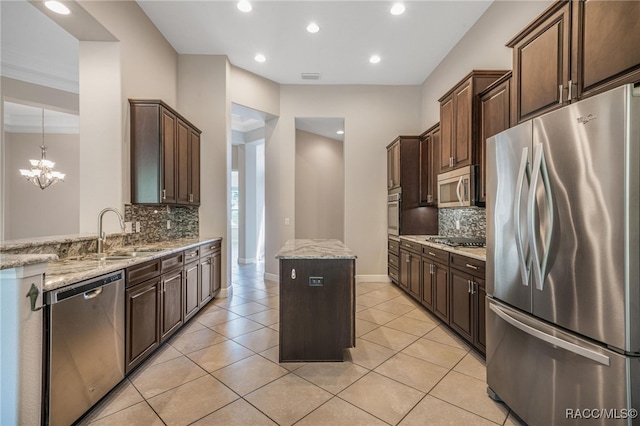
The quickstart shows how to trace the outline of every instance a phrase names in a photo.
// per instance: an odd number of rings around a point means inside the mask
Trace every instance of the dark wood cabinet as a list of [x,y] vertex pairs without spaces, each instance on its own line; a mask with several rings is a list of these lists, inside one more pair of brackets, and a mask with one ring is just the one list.
[[161,286],[162,290],[160,318],[161,334],[161,343],[166,340],[183,325],[184,318],[183,311],[183,269],[177,269],[177,270],[161,275]]
[[433,271],[431,276],[433,289],[433,309],[434,314],[447,324],[449,324],[449,268],[447,265],[439,263],[433,263]]
[[399,136],[387,147],[388,159],[388,170],[392,170],[390,177],[390,183],[392,182],[394,186],[388,186],[388,190],[396,190],[401,189],[402,203],[401,205],[403,210],[412,209],[420,206],[420,147],[419,136]]
[[202,246],[200,250],[200,298],[199,307],[203,306],[216,295],[218,294],[221,288],[221,242],[215,242]]
[[280,306],[288,308],[280,310],[279,361],[343,361],[344,349],[355,346],[355,259],[297,259],[280,259]]
[[640,80],[640,26],[636,17],[640,15],[640,5],[637,1],[563,0],[553,4],[534,21],[508,42],[507,46],[513,48],[513,95],[512,122],[516,124],[585,97],[628,83]]
[[197,258],[195,261],[185,264],[184,271],[184,320],[185,322],[197,313],[200,303],[200,265]]
[[439,172],[439,165],[438,161],[440,154],[440,125],[438,123],[420,135],[420,204],[426,206],[437,206],[438,199],[437,194],[437,176]]
[[389,191],[400,187],[401,180],[400,169],[400,140],[396,140],[387,147],[387,188]]
[[160,339],[159,316],[161,293],[161,283],[160,278],[156,277],[134,286],[125,289],[126,311],[125,324],[126,328],[125,373],[128,373],[160,346]]
[[486,350],[485,305],[486,292],[484,275],[486,262],[452,253],[450,264],[451,311],[450,320],[450,326],[475,347],[484,354]]
[[388,237],[388,274],[391,279],[393,283],[399,284],[399,258],[400,252],[399,245],[399,241]]
[[491,84],[504,75],[508,71],[493,71],[475,70],[470,73],[440,99],[440,151],[438,164],[440,173],[477,163],[477,147],[479,139],[479,104],[478,95]]
[[174,110],[160,100],[136,100],[130,99],[131,119],[131,202],[143,204],[173,204],[198,205],[200,201],[200,131]]
[[400,284],[406,291],[419,300],[421,295],[421,257],[419,253],[408,251],[401,248],[400,263],[401,261],[400,272]]
[[433,271],[433,264],[431,260],[423,258],[421,258],[422,278],[422,288],[420,300],[421,304],[426,307],[429,311],[433,312],[434,310],[433,304],[434,296],[434,285],[432,277]]
[[510,124],[511,99],[510,94],[511,90],[511,73],[509,72],[485,89],[479,96],[480,126],[479,130],[480,134],[478,146],[478,172],[477,176],[478,200],[478,205],[483,206],[486,204],[486,139],[495,135],[509,128]]

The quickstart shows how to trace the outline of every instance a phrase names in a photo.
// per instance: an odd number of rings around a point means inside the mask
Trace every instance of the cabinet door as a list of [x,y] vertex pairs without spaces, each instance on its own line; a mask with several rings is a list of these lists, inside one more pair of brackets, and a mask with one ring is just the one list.
[[400,252],[400,265],[399,269],[400,275],[400,285],[404,290],[408,292],[410,283],[411,273],[411,253],[402,249]]
[[430,167],[429,190],[428,196],[432,201],[428,204],[437,206],[438,201],[437,178],[439,173],[438,160],[440,158],[441,136],[440,126],[439,126],[431,133],[430,148]]
[[593,0],[581,1],[573,0],[573,51],[576,56],[573,63],[573,79],[578,82],[577,95],[581,97],[597,93],[625,83],[634,82],[640,80],[640,26],[637,21],[640,14],[640,1],[597,1]]
[[212,292],[214,297],[221,289],[221,251],[217,250],[219,251],[214,252],[213,257],[213,271]]
[[409,266],[410,272],[409,287],[408,289],[410,294],[418,300],[420,300],[421,296],[421,256],[413,254],[410,257],[410,261]]
[[199,305],[203,306],[212,298],[213,282],[213,255],[205,258],[200,261],[200,300]]
[[421,261],[422,271],[422,289],[420,301],[429,311],[433,312],[433,293],[434,291],[433,280],[434,282],[433,275],[432,263],[424,260]]
[[510,127],[510,78],[482,94],[480,98],[480,139],[478,145],[478,174],[479,178],[478,187],[478,201],[481,203],[486,203],[486,139],[497,134]]
[[434,268],[433,282],[434,288],[434,313],[445,323],[449,324],[449,267],[435,263],[433,268]]
[[177,124],[177,203],[188,204],[190,199],[189,192],[189,184],[190,174],[189,165],[190,159],[189,154],[190,136],[191,132],[188,126],[182,121],[178,119]]
[[514,123],[518,123],[558,107],[567,100],[568,90],[568,83],[570,79],[570,3],[562,1],[557,3],[508,45],[513,48],[514,108]]
[[166,109],[161,108],[161,124],[162,156],[162,184],[161,197],[162,203],[175,203],[177,198],[176,189],[176,163],[177,159],[176,132],[177,120],[176,116]]
[[182,269],[174,272],[170,272],[162,276],[162,298],[161,321],[161,342],[163,342],[175,331],[183,325],[183,310],[182,305],[183,295],[182,286],[183,274]]
[[452,155],[453,159],[453,167],[456,168],[470,165],[472,160],[472,113],[473,91],[472,84],[473,78],[470,78],[458,87],[453,94],[454,122],[455,124],[452,145],[453,151]]
[[470,342],[473,342],[473,331],[474,323],[473,319],[475,311],[473,306],[474,298],[472,294],[472,285],[474,285],[473,277],[468,274],[452,269],[450,271],[451,306],[450,319],[450,326]]
[[155,350],[160,344],[159,314],[160,310],[160,293],[161,279],[157,277],[125,290],[126,306],[126,318],[125,323],[126,331],[125,366],[126,374],[130,371]]
[[200,283],[199,282],[199,263],[196,261],[185,266],[184,271],[184,320],[186,321],[194,315],[198,310],[200,297],[199,292]]
[[189,149],[190,150],[189,157],[190,161],[189,166],[190,173],[189,186],[189,204],[200,204],[200,136],[196,131],[190,130]]
[[440,149],[438,165],[439,173],[449,171],[451,167],[453,155],[454,133],[455,129],[454,112],[454,102],[452,94],[441,102],[440,113],[440,128],[441,132],[440,141]]
[[476,308],[476,314],[474,318],[476,322],[474,338],[473,343],[475,347],[479,349],[482,353],[486,353],[486,291],[485,280],[474,276],[475,285],[474,304]]
[[433,202],[429,192],[430,186],[431,170],[431,135],[427,133],[420,141],[420,205],[427,205]]
[[390,145],[387,149],[387,186],[388,190],[394,189],[400,187],[400,144],[399,140]]

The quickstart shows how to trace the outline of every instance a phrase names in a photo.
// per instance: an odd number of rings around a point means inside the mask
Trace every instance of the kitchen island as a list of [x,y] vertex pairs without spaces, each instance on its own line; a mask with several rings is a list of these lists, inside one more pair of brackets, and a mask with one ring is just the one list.
[[298,239],[288,241],[276,257],[280,262],[280,303],[279,362],[344,361],[344,349],[355,346],[355,264],[356,256],[339,240]]

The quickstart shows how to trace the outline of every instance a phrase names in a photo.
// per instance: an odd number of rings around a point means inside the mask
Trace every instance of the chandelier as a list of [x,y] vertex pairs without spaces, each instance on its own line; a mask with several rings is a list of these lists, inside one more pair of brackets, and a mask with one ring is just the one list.
[[29,170],[23,169],[19,170],[22,176],[36,186],[40,187],[42,190],[59,181],[64,181],[65,174],[53,170],[55,163],[46,159],[46,152],[47,148],[44,143],[44,109],[42,109],[42,133],[41,158],[38,160],[30,159],[31,168]]

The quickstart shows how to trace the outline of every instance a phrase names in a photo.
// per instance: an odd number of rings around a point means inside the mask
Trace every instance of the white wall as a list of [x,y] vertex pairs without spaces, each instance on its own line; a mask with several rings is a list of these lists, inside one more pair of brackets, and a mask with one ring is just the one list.
[[343,142],[300,130],[296,130],[295,155],[295,239],[337,239],[344,242],[344,163]]
[[[295,138],[295,117],[344,117],[345,129],[344,153],[345,185],[345,244],[357,254],[357,273],[360,279],[387,280],[386,267],[386,146],[399,134],[419,134],[420,86],[380,86],[282,85],[280,95],[280,117],[277,124],[267,122],[266,167],[266,229],[267,233],[265,263],[266,273],[272,276],[278,275],[278,263],[274,257],[285,242],[295,237]],[[286,217],[291,219],[290,225],[283,225]]]
[[55,162],[55,170],[66,173],[65,181],[57,183],[44,190],[30,183],[18,173],[18,168],[29,169],[28,159],[39,159],[42,134],[38,133],[4,133],[5,155],[4,160],[8,166],[5,185],[6,189],[6,220],[8,225],[5,231],[5,239],[10,240],[58,235],[71,235],[79,233],[79,134],[46,133],[45,144],[48,148],[47,159]]
[[424,131],[439,121],[439,105],[438,100],[466,75],[473,69],[495,69],[512,70],[512,50],[504,45],[510,40],[552,3],[548,0],[537,0],[533,1],[521,0],[496,0],[454,48],[426,79],[422,85],[422,102],[421,127]]
[[178,110],[202,131],[200,152],[201,156],[201,205],[199,211],[200,237],[224,236],[222,256],[222,273],[223,297],[231,283],[231,240],[225,237],[231,235],[229,215],[230,210],[231,166],[231,118],[231,101],[228,94],[229,76],[229,63],[226,56],[198,55],[180,55],[178,63]]

